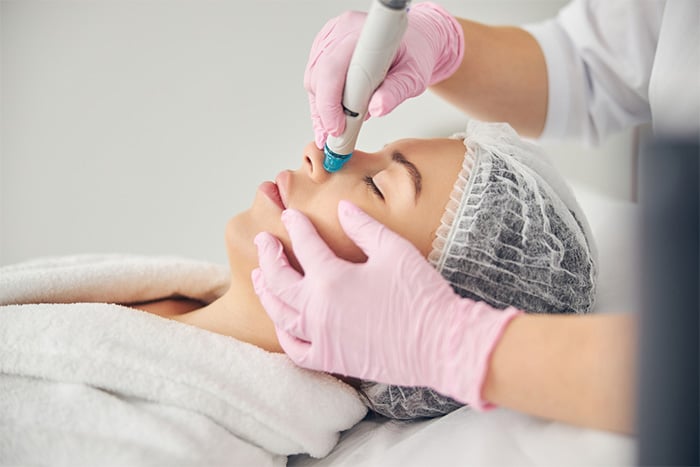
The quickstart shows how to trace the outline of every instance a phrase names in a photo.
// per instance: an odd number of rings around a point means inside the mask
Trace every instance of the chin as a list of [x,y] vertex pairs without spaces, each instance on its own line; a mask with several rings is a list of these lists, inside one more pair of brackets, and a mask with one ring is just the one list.
[[281,212],[270,212],[269,210],[255,209],[255,204],[252,208],[231,218],[226,225],[225,238],[231,272],[239,271],[248,274],[255,268],[259,266],[259,261],[257,253],[257,248],[254,243],[254,239],[257,234],[264,231],[269,233],[276,237],[282,242],[284,251],[288,258],[290,263],[297,271],[301,271],[299,264],[292,251],[288,235],[280,219]]

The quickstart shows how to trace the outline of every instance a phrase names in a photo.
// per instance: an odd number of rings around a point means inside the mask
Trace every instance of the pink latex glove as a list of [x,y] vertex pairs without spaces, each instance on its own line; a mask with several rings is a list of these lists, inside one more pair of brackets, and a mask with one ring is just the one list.
[[514,308],[496,310],[485,303],[461,298],[412,244],[372,218],[349,202],[341,201],[338,210],[340,223],[347,234],[369,257],[365,263],[352,263],[338,258],[318,235],[310,221],[298,211],[291,209],[284,211],[282,218],[305,276],[290,267],[279,240],[264,231],[255,237],[261,267],[252,272],[253,283],[260,300],[275,324],[280,343],[291,359],[298,364],[311,369],[356,377],[377,382],[407,386],[427,386],[478,409],[489,408],[480,396],[491,353],[509,321],[521,312]]
[[[421,94],[428,86],[446,79],[454,73],[461,63],[464,49],[463,31],[456,19],[438,5],[423,1],[410,8],[408,15],[408,26],[396,57],[384,81],[377,89],[369,102],[368,115],[377,117],[387,114],[406,99]],[[304,86],[308,93],[316,145],[322,149],[329,133],[337,137],[345,128],[345,119],[341,104],[345,79],[350,60],[366,17],[366,12],[347,12],[326,23],[313,42],[304,78]]]

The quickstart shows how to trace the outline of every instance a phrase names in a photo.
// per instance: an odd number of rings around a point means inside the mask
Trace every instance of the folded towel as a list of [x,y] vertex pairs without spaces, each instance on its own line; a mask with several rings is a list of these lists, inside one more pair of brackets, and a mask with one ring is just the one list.
[[0,337],[0,463],[100,464],[217,463],[283,465],[287,455],[306,452],[315,457],[325,456],[336,443],[340,432],[356,424],[367,411],[354,390],[331,376],[298,368],[283,354],[269,353],[253,345],[127,307],[106,303],[43,303],[80,301],[127,302],[179,296],[211,301],[226,290],[228,278],[224,267],[180,259],[106,256],[40,260],[0,269]]
[[0,268],[0,304],[101,302],[128,303],[178,296],[188,297],[207,302],[215,300],[227,290],[229,283],[228,268],[215,264],[175,257],[152,257],[114,254],[110,255],[83,255],[42,258]]

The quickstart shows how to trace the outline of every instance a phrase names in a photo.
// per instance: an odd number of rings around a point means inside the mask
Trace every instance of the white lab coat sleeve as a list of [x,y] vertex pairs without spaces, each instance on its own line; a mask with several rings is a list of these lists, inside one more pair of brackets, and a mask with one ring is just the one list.
[[546,122],[541,139],[555,139],[576,138],[595,145],[610,133],[651,120],[648,91],[664,4],[664,0],[575,0],[563,8],[556,18],[523,27],[537,39],[545,58],[548,77],[548,98]]

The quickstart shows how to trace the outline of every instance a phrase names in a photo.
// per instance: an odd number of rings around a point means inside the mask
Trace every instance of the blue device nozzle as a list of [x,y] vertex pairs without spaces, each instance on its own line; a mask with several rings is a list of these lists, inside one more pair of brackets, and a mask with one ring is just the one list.
[[324,159],[323,166],[326,171],[330,173],[333,173],[341,169],[344,164],[350,159],[352,153],[344,155],[338,154],[332,151],[327,144],[324,147]]

